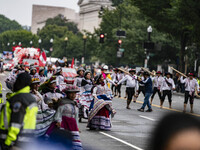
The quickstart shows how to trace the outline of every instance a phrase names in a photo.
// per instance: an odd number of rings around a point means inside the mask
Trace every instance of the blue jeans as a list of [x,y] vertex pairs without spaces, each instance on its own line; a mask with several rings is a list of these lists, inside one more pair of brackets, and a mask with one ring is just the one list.
[[144,103],[143,104],[141,108],[141,109],[145,109],[146,105],[148,106],[148,109],[152,109],[150,104],[149,99],[152,93],[145,93]]

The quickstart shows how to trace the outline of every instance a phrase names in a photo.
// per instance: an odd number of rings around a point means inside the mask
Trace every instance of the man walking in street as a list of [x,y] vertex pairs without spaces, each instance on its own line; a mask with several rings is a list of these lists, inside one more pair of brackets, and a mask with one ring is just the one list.
[[160,103],[161,103],[161,99],[162,99],[160,90],[163,80],[163,78],[161,74],[162,74],[159,70],[156,74],[156,77],[153,78],[153,85],[154,89],[153,87],[153,93],[151,97],[151,106],[153,101],[153,100],[156,93],[158,93],[159,99],[160,99]]
[[164,101],[166,96],[168,96],[169,106],[170,110],[172,107],[172,91],[175,90],[175,85],[173,80],[171,76],[172,76],[171,73],[167,72],[166,74],[165,72],[165,76],[166,76],[163,80],[161,88],[160,87],[161,92],[163,92],[162,100],[161,101],[160,108],[164,107],[163,106]]
[[144,102],[141,108],[137,110],[143,112],[144,112],[146,105],[148,106],[148,110],[145,112],[152,112],[152,108],[150,103],[149,100],[150,97],[152,93],[152,81],[150,77],[150,74],[146,72],[144,72],[144,78],[143,82],[142,80],[138,78],[139,83],[144,84],[145,86],[145,95]]
[[199,93],[199,85],[196,79],[194,79],[194,75],[193,73],[189,73],[189,77],[184,79],[183,80],[183,76],[181,76],[180,81],[185,84],[185,95],[184,108],[183,112],[186,112],[187,102],[188,104],[188,99],[190,99],[190,103],[191,111],[189,112],[193,113],[193,105],[195,92],[195,88],[196,88],[198,93]]
[[27,143],[31,142],[35,129],[36,123],[36,117],[38,109],[36,101],[34,97],[30,94],[30,90],[31,78],[29,74],[24,72],[24,73],[19,74],[15,82],[13,88],[13,92],[15,93],[10,94],[8,100],[7,100],[5,105],[3,105],[0,115],[0,146],[2,150],[8,150],[12,148],[13,146],[20,147]]
[[131,69],[129,72],[129,74],[127,75],[116,84],[119,85],[124,82],[126,81],[126,89],[128,97],[127,100],[127,107],[125,108],[130,109],[129,104],[130,106],[131,100],[132,100],[135,93],[135,89],[137,89],[137,76],[134,74],[136,73],[135,70]]

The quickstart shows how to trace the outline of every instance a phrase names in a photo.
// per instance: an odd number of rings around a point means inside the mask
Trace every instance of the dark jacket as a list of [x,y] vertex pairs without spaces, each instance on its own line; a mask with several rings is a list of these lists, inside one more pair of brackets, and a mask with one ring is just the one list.
[[145,93],[152,93],[152,79],[150,77],[144,80],[139,82],[140,83],[145,85]]

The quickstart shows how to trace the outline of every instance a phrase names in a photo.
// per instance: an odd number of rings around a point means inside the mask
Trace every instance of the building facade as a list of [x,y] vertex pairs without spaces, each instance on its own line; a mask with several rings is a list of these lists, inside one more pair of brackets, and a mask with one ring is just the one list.
[[52,18],[58,16],[60,13],[64,17],[70,21],[74,22],[78,24],[79,22],[79,14],[75,12],[75,10],[63,7],[48,6],[40,5],[33,5],[32,12],[32,22],[31,29],[32,33],[36,34],[38,30],[45,26],[46,21],[48,18]]
[[111,8],[111,4],[112,4],[111,0],[79,0],[78,4],[80,8],[79,17],[79,30],[82,31],[87,31],[93,33],[95,28],[98,28],[100,23],[101,23],[101,18],[99,18],[99,13],[101,10],[101,8]]
[[97,28],[98,28],[100,23],[101,23],[101,18],[99,18],[99,12],[100,12],[102,8],[107,8],[111,9],[112,8],[111,5],[112,4],[111,0],[79,0],[78,4],[80,8],[80,12],[78,13],[75,12],[75,10],[63,7],[48,6],[40,5],[33,5],[32,10],[32,22],[31,29],[32,33],[36,34],[38,30],[45,26],[45,23],[48,18],[52,18],[57,16],[60,14],[70,21],[74,22],[77,24],[80,31],[83,32],[85,31],[93,33],[96,27]]

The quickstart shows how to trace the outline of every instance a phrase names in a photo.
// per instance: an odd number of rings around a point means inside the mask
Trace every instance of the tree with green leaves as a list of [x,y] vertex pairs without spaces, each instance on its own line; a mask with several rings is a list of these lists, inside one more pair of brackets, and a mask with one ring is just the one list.
[[[12,50],[12,46],[14,46],[19,45],[17,44],[21,43],[23,47],[32,47],[30,46],[38,47],[38,36],[31,33],[31,32],[24,30],[18,30],[14,31],[13,30],[9,31],[6,31],[0,34],[0,40],[1,46],[0,50],[3,51],[3,50],[6,51],[10,51]],[[32,41],[32,44],[30,44],[30,41]],[[9,42],[9,46],[8,44]],[[14,42],[14,45],[13,44]]]
[[59,14],[59,15],[53,18],[50,18],[46,20],[46,22],[45,26],[51,25],[55,25],[60,26],[67,27],[69,31],[71,31],[75,34],[79,32],[77,25],[78,24],[73,23],[75,22],[70,22],[68,19],[63,16],[64,15]]
[[0,33],[1,33],[8,30],[18,30],[22,29],[21,25],[17,22],[15,20],[11,20],[4,16],[5,15],[0,15]]
[[[110,64],[117,65],[124,64],[138,65],[142,66],[145,58],[144,50],[143,46],[143,42],[147,40],[147,28],[150,24],[145,16],[141,12],[138,8],[132,5],[130,0],[124,0],[124,2],[116,7],[117,8],[112,10],[104,9],[102,17],[102,21],[100,25],[100,29],[95,32],[99,35],[101,33],[105,33],[105,43],[97,49],[99,55],[100,61]],[[174,53],[178,50],[176,42],[173,37],[161,33],[156,29],[154,27],[152,35],[152,41],[156,43],[162,43],[162,54],[163,52],[167,53],[169,50],[169,46]],[[156,64],[164,62],[164,60],[169,59],[174,63],[176,63],[176,53],[169,55],[163,55],[163,57],[160,57],[161,52],[155,51],[151,51],[155,55],[150,58],[150,65],[155,68]],[[124,57],[120,59],[117,59],[116,54],[118,50],[118,44],[117,42],[119,38],[116,35],[116,31],[120,29],[120,21],[121,23],[121,29],[126,31],[126,39],[121,39],[122,43],[121,47],[125,49]],[[160,59],[156,59],[159,56]],[[121,17],[121,22],[120,20]]]
[[185,48],[187,45],[191,45],[194,42],[198,44],[200,40],[199,35],[200,31],[199,26],[200,19],[199,17],[200,3],[199,1],[189,0],[177,0],[173,1],[169,0],[162,1],[164,0],[155,0],[151,1],[147,0],[135,0],[131,1],[131,3],[139,8],[143,14],[147,16],[149,21],[160,31],[171,35],[175,38],[180,41],[180,65],[179,69],[184,72],[184,64]]

